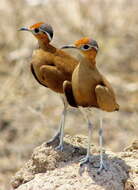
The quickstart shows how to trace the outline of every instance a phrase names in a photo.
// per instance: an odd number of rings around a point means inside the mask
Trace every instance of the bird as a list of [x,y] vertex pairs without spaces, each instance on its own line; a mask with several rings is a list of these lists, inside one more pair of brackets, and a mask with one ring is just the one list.
[[22,27],[18,30],[21,31],[27,31],[31,33],[37,39],[39,47],[33,51],[33,53],[30,65],[31,65],[31,71],[34,77],[39,83],[40,84],[50,89],[55,92],[60,94],[62,100],[64,105],[58,131],[54,137],[47,142],[48,147],[49,146],[60,140],[60,142],[58,146],[57,145],[57,150],[63,150],[63,138],[64,132],[65,118],[68,105],[68,104],[63,93],[63,82],[66,80],[71,81],[72,75],[73,70],[74,70],[78,63],[78,61],[73,57],[67,53],[62,50],[57,48],[50,44],[53,37],[53,29],[51,25],[47,23],[43,22],[39,22],[34,24],[29,27]]
[[[67,101],[71,106],[79,108],[82,113],[83,113],[85,118],[87,122],[88,130],[88,142],[87,153],[85,157],[81,161],[81,166],[86,163],[90,162],[90,156],[91,158],[90,150],[90,146],[93,127],[92,123],[89,119],[89,111],[90,113],[92,108],[96,108],[100,110],[109,112],[118,111],[119,109],[119,105],[116,100],[116,96],[114,91],[110,83],[103,74],[101,74],[97,67],[96,62],[96,58],[99,48],[97,41],[96,42],[93,38],[85,37],[75,41],[73,45],[65,45],[60,48],[62,49],[73,48],[79,51],[81,58],[78,65],[76,67],[73,72],[71,81],[64,81],[63,86],[64,93],[66,97]],[[102,149],[103,139],[102,116],[100,122],[99,136],[100,148],[101,146],[100,153],[100,163],[98,172],[99,172],[103,169],[107,169],[107,168],[103,161],[103,153]]]

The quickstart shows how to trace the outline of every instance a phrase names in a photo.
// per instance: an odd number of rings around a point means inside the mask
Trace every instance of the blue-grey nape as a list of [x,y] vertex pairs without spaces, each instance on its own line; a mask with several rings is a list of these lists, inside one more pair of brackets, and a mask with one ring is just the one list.
[[41,30],[44,31],[46,31],[50,36],[52,40],[53,37],[53,29],[51,25],[47,24],[42,24],[40,27]]

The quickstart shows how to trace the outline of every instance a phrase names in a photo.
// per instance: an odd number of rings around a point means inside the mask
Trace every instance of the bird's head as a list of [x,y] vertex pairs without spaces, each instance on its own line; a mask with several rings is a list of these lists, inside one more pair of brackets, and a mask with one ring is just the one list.
[[27,28],[28,27],[23,27],[18,30],[21,31],[28,31],[32,33],[38,40],[44,42],[44,43],[48,43],[52,40],[53,36],[53,30],[51,26],[52,25],[50,25],[46,23],[41,22],[34,24]]
[[97,42],[91,38],[84,37],[86,38],[83,38],[79,40],[75,41],[76,42],[72,45],[66,45],[61,47],[61,49],[70,48],[74,48],[80,50],[80,51],[86,58],[91,59],[95,59],[97,53],[99,48]]

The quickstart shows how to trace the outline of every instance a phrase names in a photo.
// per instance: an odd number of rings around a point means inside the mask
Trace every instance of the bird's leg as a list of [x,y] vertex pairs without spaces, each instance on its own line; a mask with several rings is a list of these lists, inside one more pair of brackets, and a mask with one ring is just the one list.
[[64,128],[63,123],[65,119],[64,119],[67,107],[67,103],[66,103],[64,98],[61,96],[62,101],[64,106],[61,117],[59,125],[59,128],[55,135],[47,142],[47,145],[50,146],[54,144],[58,144],[60,142],[60,138],[62,132],[63,134],[62,130],[64,130]]
[[64,130],[66,116],[67,108],[68,105],[66,100],[65,97],[62,99],[64,104],[64,108],[62,114],[60,126],[60,130],[59,134],[60,132],[59,137],[60,141],[58,147],[57,145],[56,150],[60,150],[63,151],[63,144]]
[[97,172],[99,175],[100,173],[104,168],[107,172],[107,168],[103,161],[103,120],[101,116],[100,121],[99,137],[100,151],[100,167],[97,168],[99,168]]
[[88,116],[85,111],[83,112],[81,108],[81,111],[84,115],[87,122],[88,128],[88,143],[87,152],[86,156],[82,159],[81,160],[80,166],[84,166],[82,165],[90,162],[90,155],[91,157],[90,151],[90,147],[92,138],[92,134],[93,126],[88,117]]
[[85,157],[86,158],[81,159],[81,160],[80,166],[84,166],[82,165],[90,162],[90,155],[91,157],[90,150],[90,146],[91,142],[92,132],[93,127],[91,122],[89,120],[88,123],[88,142],[87,153]]
[[[59,128],[55,135],[46,143],[47,145],[48,146],[49,146],[59,143],[60,139],[61,130],[62,122],[62,115],[61,117],[59,125]],[[62,112],[62,114],[63,114],[63,113]]]

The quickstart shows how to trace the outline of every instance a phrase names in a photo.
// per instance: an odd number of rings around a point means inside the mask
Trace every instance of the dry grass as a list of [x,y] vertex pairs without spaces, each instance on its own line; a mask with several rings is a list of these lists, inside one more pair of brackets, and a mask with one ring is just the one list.
[[[29,0],[1,0],[0,17],[1,28],[0,33],[0,78],[1,82],[0,105],[0,185],[1,189],[6,190],[9,186],[9,181],[12,174],[19,169],[30,155],[34,147],[52,136],[57,128],[58,123],[62,109],[62,105],[58,96],[51,91],[39,85],[32,76],[30,72],[29,60],[31,56],[33,48],[35,47],[36,41],[30,34],[24,33],[20,33],[16,30],[22,26],[30,25],[38,21],[43,21],[51,23],[55,31],[53,42],[57,47],[64,44],[73,42],[74,40],[84,36],[91,36],[98,41],[101,48],[97,60],[98,66],[112,83],[116,91],[121,109],[118,113],[104,113],[105,141],[105,146],[115,151],[119,151],[129,144],[138,135],[138,105],[138,77],[137,73],[138,69],[138,56],[137,52],[138,46],[137,40],[138,30],[138,1],[133,1],[119,0],[115,1],[111,0],[72,0],[68,1],[62,0],[57,0],[37,1],[43,3],[35,4],[29,2],[38,2]],[[65,132],[72,135],[80,133],[87,134],[87,130],[80,113],[75,109],[69,109]],[[97,144],[98,140],[97,130],[98,126],[98,115],[93,111],[92,116],[96,129],[93,136],[93,142]]]

